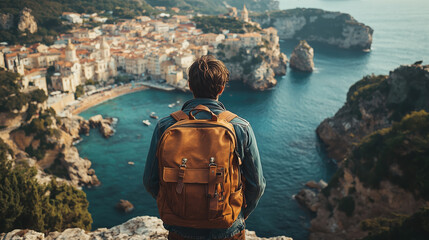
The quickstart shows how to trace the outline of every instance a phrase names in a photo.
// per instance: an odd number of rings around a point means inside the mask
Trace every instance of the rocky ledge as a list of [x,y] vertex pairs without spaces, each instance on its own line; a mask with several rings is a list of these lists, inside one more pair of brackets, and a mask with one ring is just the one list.
[[404,116],[412,111],[424,110],[429,111],[429,65],[423,66],[419,64],[412,65],[403,65],[390,72],[389,76],[380,75],[378,76],[368,76],[351,86],[347,95],[347,100],[343,107],[333,117],[325,119],[318,127],[316,131],[320,139],[326,147],[329,157],[342,161],[352,149],[352,147],[361,141],[363,137],[377,130],[390,127],[394,121],[400,121]]
[[253,21],[258,22],[263,27],[273,27],[278,29],[280,39],[292,39],[312,41],[325,43],[347,49],[355,49],[368,51],[371,47],[372,41],[373,29],[366,25],[357,21],[350,15],[345,13],[326,11],[319,9],[296,8],[296,9],[268,12],[252,17]]
[[[46,235],[42,233],[31,230],[23,230],[17,229],[7,233],[0,234],[0,240],[23,240],[27,239],[48,240],[60,240],[64,239],[71,240],[108,240],[119,239],[123,240],[132,239],[147,239],[166,240],[169,232],[164,228],[161,220],[155,217],[145,216],[140,216],[132,219],[122,224],[109,229],[105,228],[98,229],[92,232],[85,232],[84,230],[77,228],[71,228],[61,232],[52,232]],[[292,240],[292,238],[284,237],[260,238],[254,233],[256,232],[246,230],[246,239],[251,240],[257,240],[261,239],[272,240]]]
[[314,51],[312,47],[304,40],[301,40],[300,42],[295,48],[291,56],[290,61],[290,67],[297,70],[307,72],[312,72],[314,68],[314,64],[313,60],[314,56]]
[[[91,167],[91,162],[87,159],[80,157],[77,148],[73,146],[74,142],[80,139],[79,133],[88,133],[89,127],[89,123],[80,117],[61,118],[54,116],[50,116],[46,115],[47,110],[40,114],[45,116],[45,120],[34,119],[30,124],[23,123],[23,126],[9,133],[9,135],[6,139],[13,150],[16,154],[16,162],[25,162],[39,170],[37,178],[40,183],[46,183],[50,182],[49,173],[57,177],[72,184],[74,186],[96,186],[100,184],[95,172]],[[38,125],[41,122],[47,125],[43,128]]]

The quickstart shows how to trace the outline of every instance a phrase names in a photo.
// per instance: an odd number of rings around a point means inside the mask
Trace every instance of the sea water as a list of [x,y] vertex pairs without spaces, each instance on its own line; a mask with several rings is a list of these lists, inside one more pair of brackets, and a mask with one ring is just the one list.
[[[279,84],[272,91],[254,92],[238,82],[231,83],[220,99],[228,109],[247,119],[253,127],[257,140],[267,184],[266,190],[257,208],[247,221],[247,228],[256,231],[259,236],[266,237],[284,235],[299,239],[307,239],[309,223],[313,215],[298,205],[292,197],[310,180],[328,180],[335,170],[335,164],[327,158],[316,137],[315,129],[322,120],[333,115],[344,104],[348,88],[364,76],[372,73],[385,74],[402,64],[411,64],[418,60],[424,60],[429,65],[429,2],[422,0],[401,1],[397,0],[345,0],[341,1],[317,0],[280,1],[281,8],[312,7],[349,13],[359,21],[371,26],[375,30],[372,51],[367,53],[344,50],[322,44],[310,42],[315,52],[315,72],[310,74],[297,72],[289,69],[286,76],[277,78]],[[161,118],[179,109],[184,102],[191,98],[190,94],[152,90],[146,90],[114,99],[85,111],[81,114],[85,119],[97,114],[119,118],[115,135],[109,139],[103,139],[96,129],[77,146],[82,157],[88,157],[91,161],[98,177],[102,183],[100,187],[84,189],[90,204],[89,210],[94,220],[93,228],[110,227],[120,224],[133,217],[144,215],[158,216],[155,200],[145,191],[142,182],[142,177],[149,145],[156,120],[149,118],[150,113],[155,112]],[[118,212],[113,206],[122,198],[134,203],[135,210],[127,214]],[[284,40],[281,44],[281,50],[289,56],[297,42]],[[142,124],[143,119],[149,119],[153,125],[148,127]],[[180,102],[170,109],[168,104]],[[134,162],[134,166],[127,163]]]

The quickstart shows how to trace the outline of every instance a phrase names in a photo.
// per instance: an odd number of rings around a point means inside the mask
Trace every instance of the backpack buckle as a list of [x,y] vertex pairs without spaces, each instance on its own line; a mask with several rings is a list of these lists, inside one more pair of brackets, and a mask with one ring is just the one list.
[[187,158],[183,158],[182,161],[182,165],[181,163],[180,167],[185,167],[186,169],[186,166]]
[[211,156],[209,166],[217,166],[216,162],[215,164],[215,159],[216,158],[212,157]]

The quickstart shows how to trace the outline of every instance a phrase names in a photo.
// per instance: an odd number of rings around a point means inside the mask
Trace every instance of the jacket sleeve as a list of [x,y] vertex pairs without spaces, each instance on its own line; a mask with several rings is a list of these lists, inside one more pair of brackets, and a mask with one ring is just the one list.
[[245,184],[244,193],[246,202],[246,206],[244,210],[244,217],[247,218],[253,211],[256,207],[260,199],[263,194],[265,189],[266,183],[263,173],[259,152],[255,136],[252,128],[249,124],[246,135],[246,141],[242,144],[244,144],[244,157],[242,161],[242,172],[245,179]]
[[159,123],[158,123],[154,130],[151,142],[149,151],[147,156],[146,163],[144,171],[143,180],[144,185],[146,189],[152,196],[152,197],[156,199],[159,189],[159,179],[158,160],[156,156],[157,149],[157,145],[160,137],[160,129]]

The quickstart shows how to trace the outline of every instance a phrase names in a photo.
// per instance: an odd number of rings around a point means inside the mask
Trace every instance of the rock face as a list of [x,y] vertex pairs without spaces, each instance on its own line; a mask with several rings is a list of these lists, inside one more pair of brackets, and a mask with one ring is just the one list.
[[391,126],[393,121],[398,121],[404,116],[412,111],[418,111],[423,109],[429,112],[429,66],[415,65],[403,65],[391,72],[388,76],[367,76],[353,85],[348,91],[346,104],[332,117],[324,120],[318,127],[316,131],[321,140],[326,147],[329,157],[342,161],[352,149],[353,145],[360,142],[363,137],[377,130]]
[[326,11],[319,9],[314,9],[298,8],[288,10],[269,12],[255,16],[252,19],[257,22],[263,27],[273,27],[278,29],[280,39],[295,39],[300,40],[305,39],[308,41],[315,41],[325,43],[347,49],[369,50],[371,48],[373,31],[372,28],[356,21],[353,17],[348,14],[337,12]]
[[[162,221],[156,217],[144,216],[136,217],[122,224],[109,229],[103,228],[98,229],[95,231],[86,233],[83,229],[75,228],[71,228],[61,232],[55,232],[49,233],[46,237],[44,234],[30,230],[14,230],[8,233],[0,234],[0,239],[5,240],[23,240],[27,239],[48,240],[61,240],[65,239],[76,240],[95,239],[112,240],[116,239],[127,240],[135,239],[158,240],[166,240],[168,236],[168,231],[164,229]],[[287,237],[260,238],[256,236],[255,232],[251,231],[246,231],[246,239],[251,240],[260,240],[264,239],[269,240],[293,240]]]
[[65,148],[62,152],[62,158],[60,158],[61,163],[66,169],[68,173],[68,176],[72,184],[76,186],[83,186],[81,185],[90,186],[96,186],[100,185],[100,182],[95,174],[95,170],[90,168],[92,163],[87,159],[81,158],[76,147],[71,147],[69,148]]
[[230,81],[242,81],[253,89],[262,91],[273,87],[278,83],[274,76],[281,76],[286,74],[288,60],[286,55],[280,51],[279,39],[276,30],[272,28],[262,30],[262,42],[266,45],[258,45],[252,48],[241,47],[235,46],[219,45],[215,53],[217,58],[224,62],[230,73]]
[[[399,214],[409,215],[417,211],[423,206],[427,206],[429,202],[420,198],[416,198],[412,193],[401,188],[387,181],[382,181],[379,189],[374,189],[366,187],[358,178],[346,170],[343,176],[339,180],[338,187],[332,189],[328,197],[322,193],[318,194],[318,203],[320,207],[317,210],[317,217],[311,221],[310,234],[310,240],[323,239],[335,240],[350,239],[361,239],[369,234],[362,229],[360,224],[363,220],[381,217],[391,217],[392,213]],[[340,210],[339,202],[341,202],[347,197],[353,200],[353,207],[352,216],[348,216],[344,211]]]
[[95,115],[89,119],[89,126],[92,128],[99,128],[100,133],[104,136],[102,137],[108,138],[115,134],[115,130],[113,129],[113,125],[116,124],[117,120],[116,118],[110,118],[102,119],[104,118],[100,115]]
[[131,212],[133,209],[134,211],[134,205],[130,202],[128,200],[124,200],[122,199],[116,204],[115,208],[119,210],[126,213]]
[[32,10],[28,8],[24,8],[21,12],[18,24],[18,30],[22,32],[26,31],[27,29],[30,33],[34,33],[37,32],[38,27],[34,17],[35,16],[31,15]]
[[0,29],[7,30],[11,29],[14,25],[14,16],[12,14],[8,13],[0,13]]
[[63,130],[72,136],[75,141],[80,139],[80,134],[84,134],[88,136],[90,129],[89,121],[84,119],[83,117],[75,115],[73,115],[70,117],[62,118],[61,121],[62,122],[61,129]]
[[314,64],[313,60],[314,56],[314,51],[312,47],[304,40],[301,40],[300,42],[295,48],[291,56],[290,61],[290,67],[297,70],[307,72],[312,72],[314,68]]
[[[57,126],[55,118],[51,118],[52,123],[49,127],[51,130],[57,133],[47,139],[48,144],[53,146],[51,148],[47,149],[42,159],[30,161],[30,166],[35,166],[42,171],[49,171],[51,169],[62,170],[62,175],[57,177],[65,178],[69,183],[75,186],[96,186],[100,185],[100,182],[95,174],[94,170],[90,168],[92,163],[88,160],[80,157],[77,149],[73,146],[73,142],[77,139],[79,139],[79,133],[81,130],[81,125],[87,125],[84,120],[79,117],[73,117],[69,119],[67,118],[61,118],[61,125]],[[27,150],[30,145],[32,149],[37,150],[40,146],[40,139],[36,139],[34,134],[27,135],[24,130],[19,130],[19,129],[10,133],[11,145],[13,149],[17,154],[17,161],[29,161],[28,158]],[[43,177],[40,177],[41,182],[45,182],[47,178]]]

